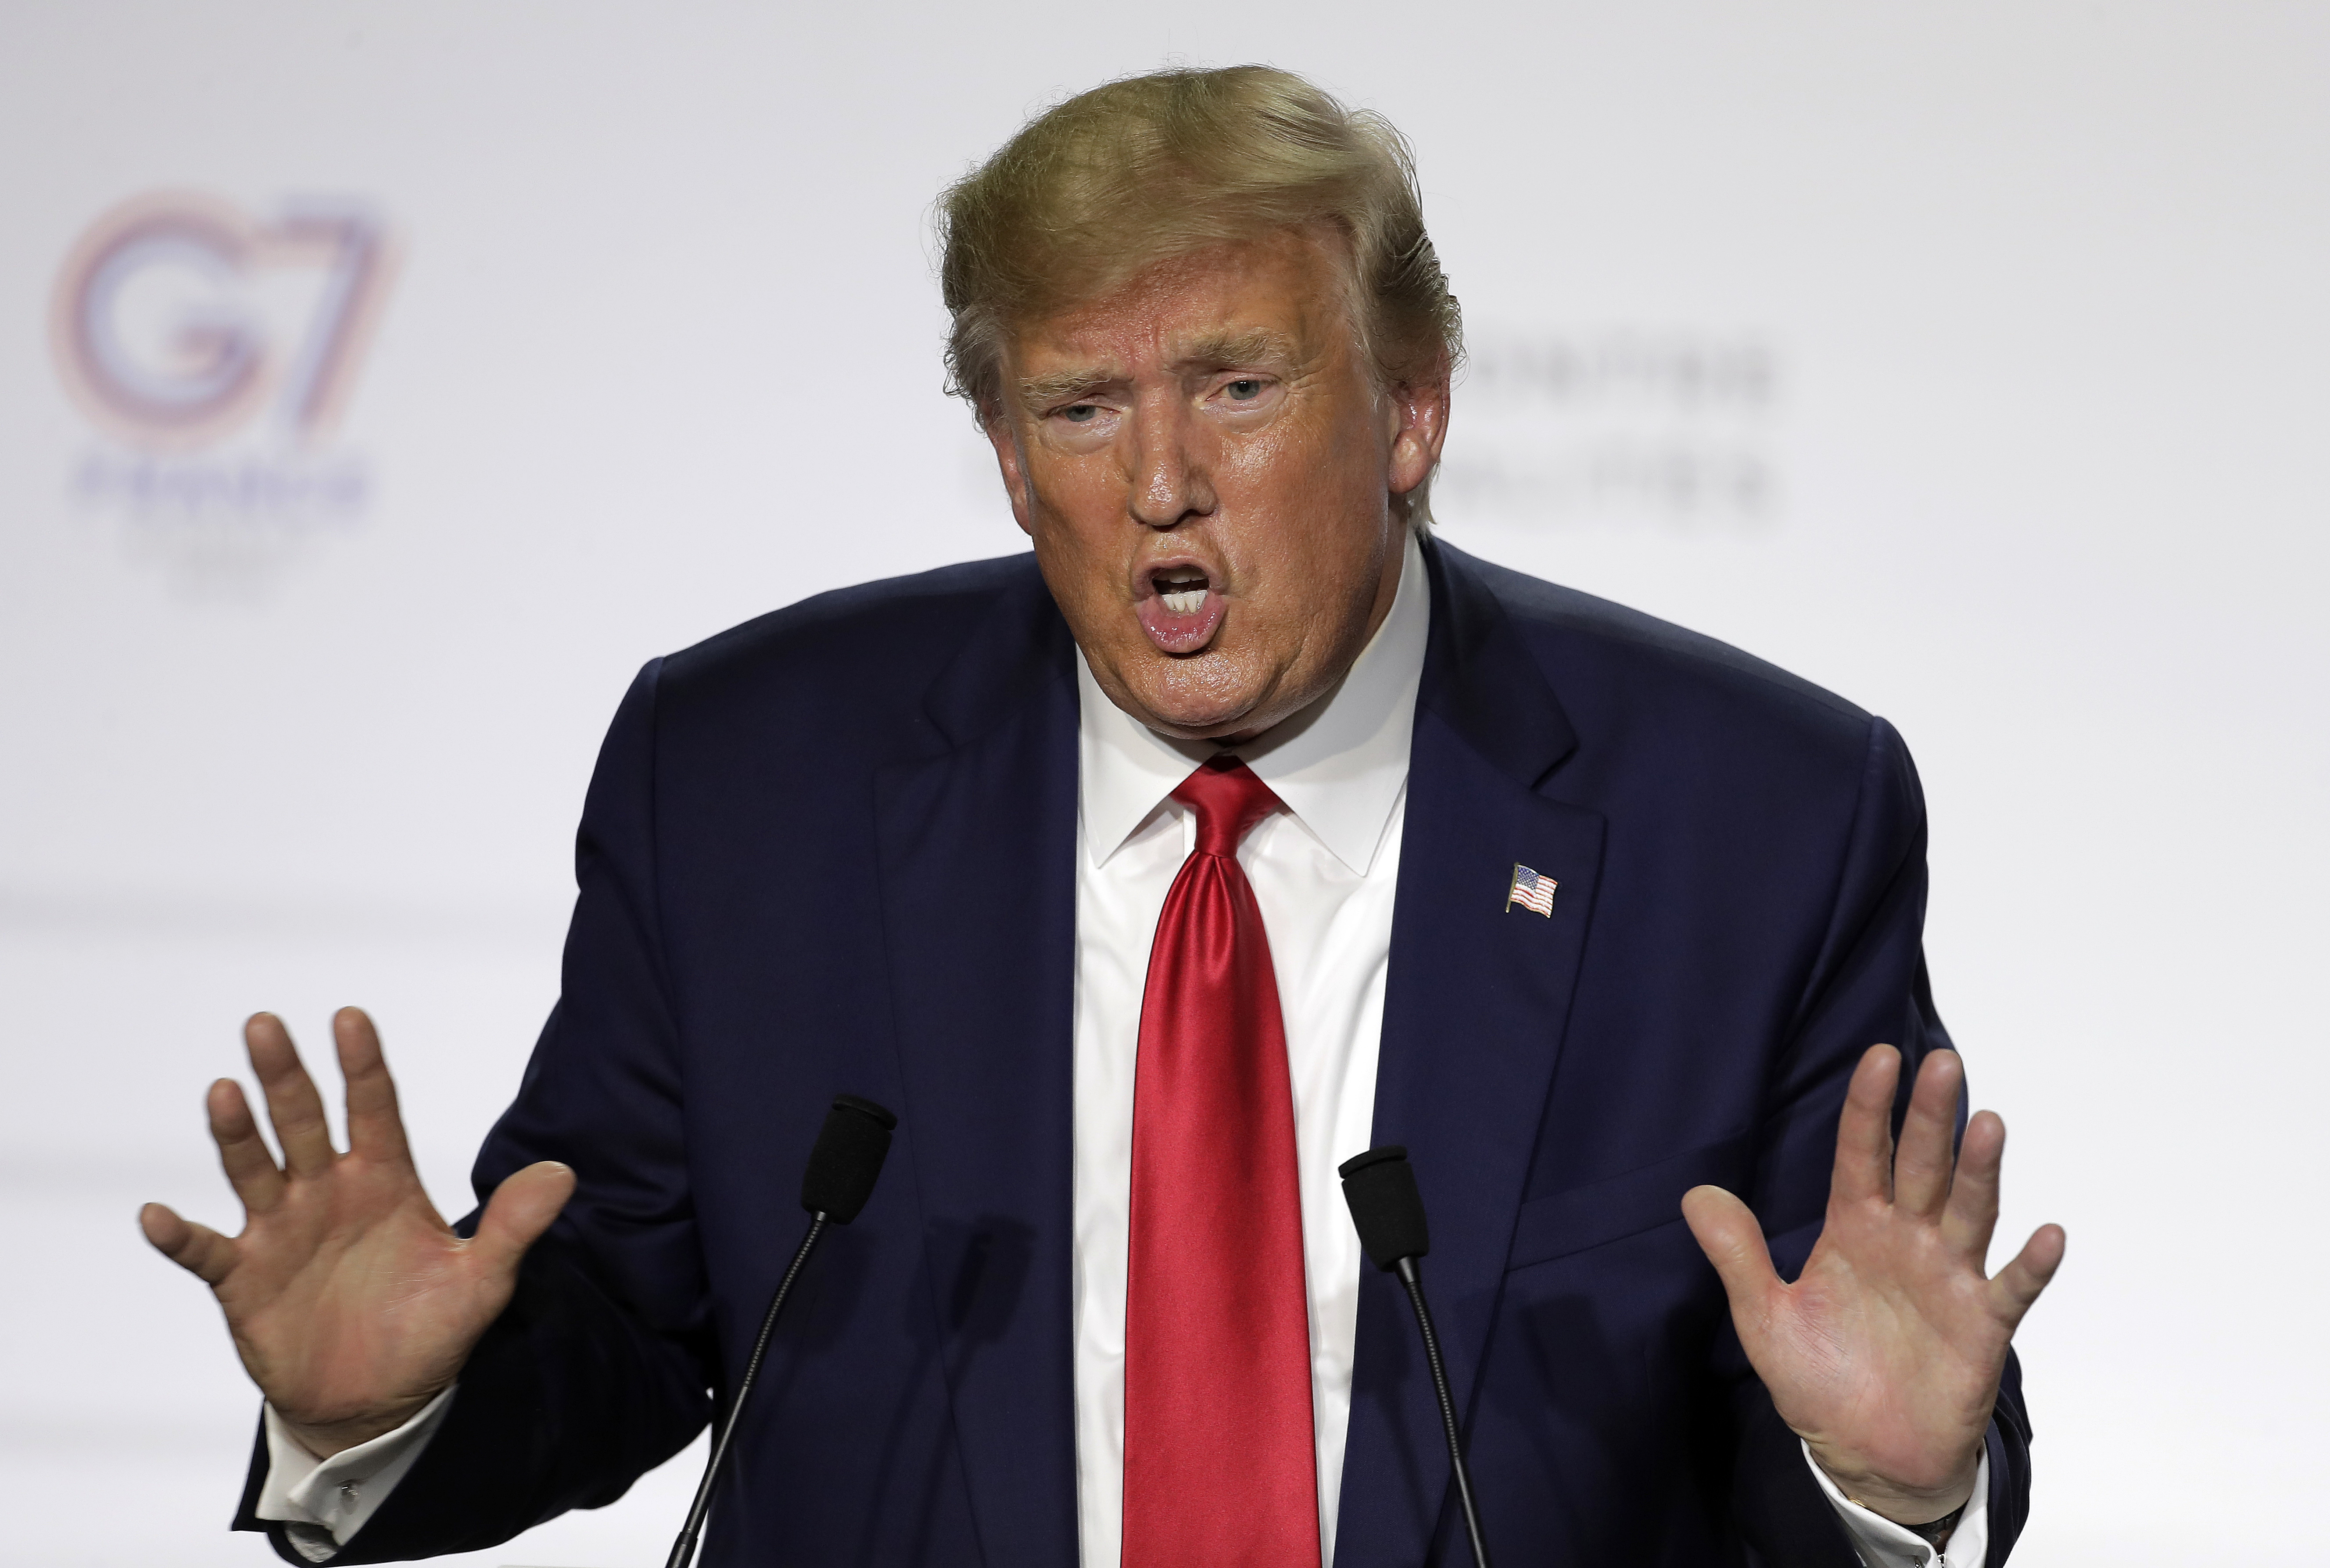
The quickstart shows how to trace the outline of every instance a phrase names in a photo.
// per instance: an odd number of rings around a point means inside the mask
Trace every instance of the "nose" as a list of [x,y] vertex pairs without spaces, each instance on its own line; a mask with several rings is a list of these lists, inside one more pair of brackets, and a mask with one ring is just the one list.
[[1168,393],[1141,401],[1127,430],[1129,499],[1128,511],[1136,523],[1158,531],[1169,530],[1189,519],[1211,515],[1218,502],[1210,479],[1210,463],[1200,449],[1205,433],[1185,399]]

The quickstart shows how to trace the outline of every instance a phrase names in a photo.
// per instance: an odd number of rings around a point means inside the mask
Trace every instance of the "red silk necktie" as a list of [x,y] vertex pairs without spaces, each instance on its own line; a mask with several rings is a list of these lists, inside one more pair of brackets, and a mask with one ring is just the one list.
[[1292,1091],[1278,991],[1258,904],[1235,854],[1244,834],[1282,803],[1238,759],[1219,757],[1202,766],[1172,793],[1197,814],[1197,843],[1169,893],[1154,938],[1141,1009],[1135,1081],[1126,1328],[1122,1561],[1125,1568],[1319,1568],[1320,1543],[1310,1346]]

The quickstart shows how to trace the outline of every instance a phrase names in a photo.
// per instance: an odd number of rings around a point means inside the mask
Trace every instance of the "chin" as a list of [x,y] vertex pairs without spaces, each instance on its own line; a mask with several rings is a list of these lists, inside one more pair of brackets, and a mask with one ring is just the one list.
[[1239,732],[1245,728],[1245,708],[1189,707],[1146,704],[1141,717],[1151,727],[1181,739],[1201,739],[1218,738]]
[[1194,739],[1236,732],[1243,727],[1256,704],[1259,694],[1252,691],[1226,691],[1214,683],[1169,680],[1146,683],[1127,681],[1129,692],[1139,710],[1136,715],[1150,726],[1183,738]]

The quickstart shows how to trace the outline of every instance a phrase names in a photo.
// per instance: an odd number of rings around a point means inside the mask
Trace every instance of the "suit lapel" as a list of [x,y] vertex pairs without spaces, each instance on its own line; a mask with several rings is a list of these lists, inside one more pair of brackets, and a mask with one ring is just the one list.
[[[885,768],[876,779],[881,886],[903,1082],[901,1151],[911,1157],[963,1471],[988,1563],[1073,1563],[1077,1559],[1071,1314],[1072,1068],[1076,704],[1071,641],[1032,568],[933,688],[925,705],[936,736],[932,756]],[[1433,627],[1414,735],[1376,1099],[1375,1140],[1408,1145],[1432,1216],[1433,1248],[1425,1272],[1460,1411],[1469,1410],[1583,946],[1601,858],[1602,818],[1535,792],[1576,740],[1534,660],[1461,554],[1432,546]],[[1337,1563],[1415,1563],[1425,1559],[1442,1514],[1449,1476],[1434,1397],[1403,1299],[1369,1267],[1363,1281]],[[1551,919],[1501,905],[1514,862],[1558,880]]]
[[[1598,814],[1540,797],[1536,788],[1575,744],[1575,736],[1528,648],[1461,555],[1436,544],[1426,551],[1433,575],[1433,624],[1413,741],[1376,1095],[1374,1141],[1407,1144],[1429,1211],[1432,1247],[1424,1272],[1461,1417],[1469,1411],[1583,951],[1600,863],[1604,822]],[[1340,1565],[1424,1562],[1442,1515],[1450,1477],[1435,1400],[1405,1300],[1388,1277],[1364,1268],[1336,1562]],[[1558,881],[1550,918],[1503,903],[1516,862]]]
[[1072,1563],[1076,1559],[1070,1265],[1072,1015],[1076,704],[1068,636],[1032,567],[933,688],[924,706],[946,749],[882,770],[876,779],[880,872],[895,1025],[905,1094],[901,1135],[918,1190],[936,1322],[971,1509],[989,1563]]

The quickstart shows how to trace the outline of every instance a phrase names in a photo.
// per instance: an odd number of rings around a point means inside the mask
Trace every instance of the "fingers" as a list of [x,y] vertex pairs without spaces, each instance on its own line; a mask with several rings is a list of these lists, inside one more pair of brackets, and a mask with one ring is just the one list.
[[288,1173],[294,1177],[314,1176],[330,1168],[336,1157],[330,1136],[323,1102],[279,1018],[260,1012],[246,1022],[245,1035],[251,1063],[262,1089]]
[[2005,1131],[2003,1120],[1991,1111],[1981,1111],[1971,1119],[1959,1150],[1956,1167],[1941,1227],[1945,1243],[1978,1268],[1983,1267],[1997,1220]]
[[339,1063],[345,1082],[350,1152],[384,1163],[410,1167],[411,1157],[394,1086],[374,1024],[361,1009],[345,1006],[335,1015],[333,1025]]
[[574,1190],[576,1177],[571,1167],[555,1161],[543,1161],[526,1167],[509,1176],[497,1188],[480,1218],[474,1242],[494,1267],[514,1270],[523,1254],[554,1220]]
[[1719,1275],[1737,1318],[1757,1323],[1765,1317],[1770,1292],[1784,1288],[1772,1264],[1768,1248],[1752,1212],[1739,1198],[1720,1187],[1703,1185],[1690,1190],[1682,1199],[1682,1212],[1692,1234]]
[[211,1134],[217,1147],[223,1169],[248,1213],[260,1214],[271,1210],[282,1199],[285,1180],[260,1135],[240,1085],[223,1078],[213,1084],[205,1100]]
[[1948,1197],[1952,1176],[1956,1112],[1963,1083],[1963,1064],[1954,1051],[1937,1050],[1927,1057],[1918,1075],[1904,1121],[1893,1176],[1894,1204],[1927,1220],[1938,1217]]
[[1863,1055],[1853,1074],[1840,1120],[1831,1195],[1832,1204],[1851,1204],[1871,1199],[1890,1199],[1892,1189],[1891,1110],[1900,1065],[1900,1053],[1889,1044],[1872,1045]]
[[163,1204],[148,1203],[140,1209],[139,1225],[149,1242],[169,1258],[215,1288],[225,1279],[236,1261],[234,1244],[206,1227],[186,1221]]
[[2019,1254],[1990,1282],[1992,1304],[2012,1333],[2053,1277],[2064,1257],[2068,1239],[2060,1225],[2046,1224],[2034,1233]]

